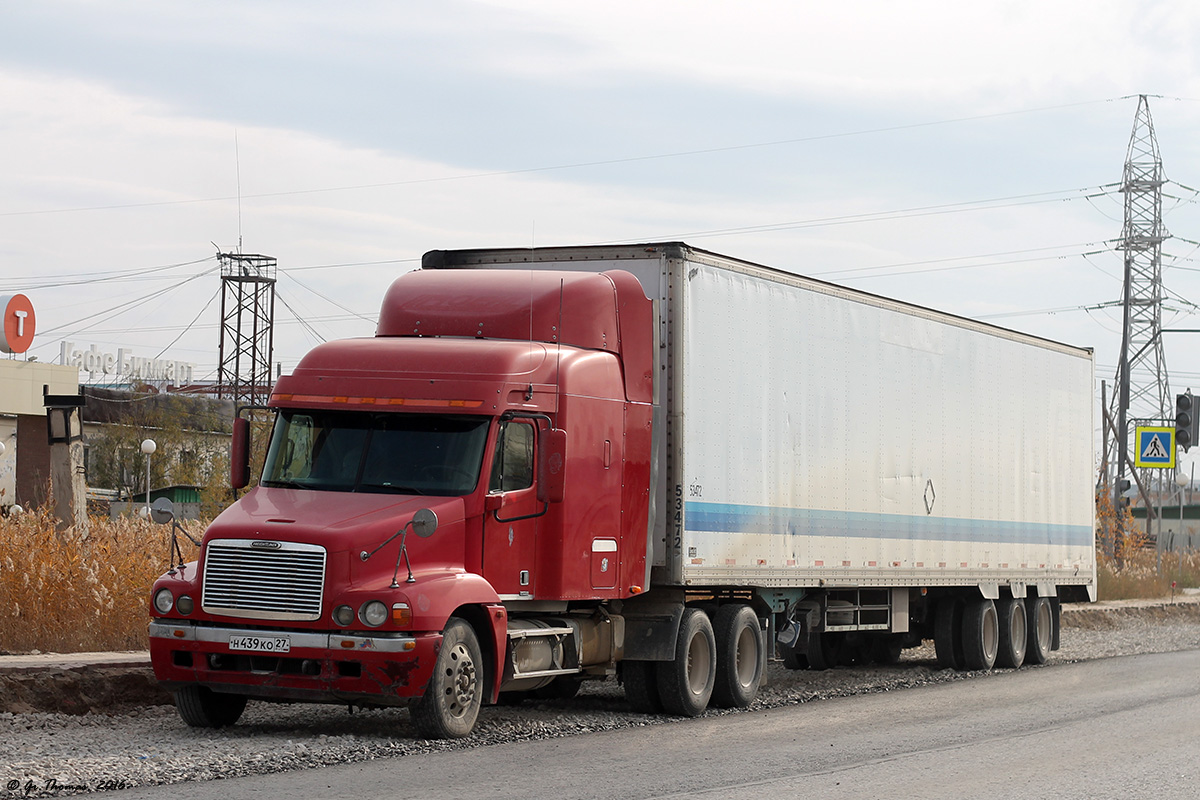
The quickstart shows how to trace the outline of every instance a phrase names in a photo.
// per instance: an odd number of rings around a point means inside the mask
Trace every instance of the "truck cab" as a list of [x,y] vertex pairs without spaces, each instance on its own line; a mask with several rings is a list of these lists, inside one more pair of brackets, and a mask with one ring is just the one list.
[[[212,726],[236,721],[247,698],[374,705],[413,705],[413,718],[428,736],[461,736],[470,731],[481,702],[495,702],[501,690],[535,690],[561,680],[570,688],[587,672],[605,674],[619,661],[624,625],[604,604],[644,592],[648,584],[651,405],[651,303],[630,273],[472,272],[467,293],[460,274],[422,269],[397,279],[384,299],[376,337],[324,343],[305,356],[292,374],[280,378],[269,400],[275,418],[260,481],[207,528],[199,560],[162,577],[153,588],[151,644],[155,674],[175,694],[183,718],[193,725]],[[248,424],[235,425],[234,484],[245,483]]]

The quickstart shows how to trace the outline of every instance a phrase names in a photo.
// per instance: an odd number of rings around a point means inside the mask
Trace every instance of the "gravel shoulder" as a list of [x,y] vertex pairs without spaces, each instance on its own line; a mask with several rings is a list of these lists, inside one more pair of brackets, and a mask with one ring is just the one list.
[[[140,674],[144,668],[108,664],[85,667],[92,673],[91,689],[79,690],[79,703],[112,713],[0,713],[0,796],[48,796],[282,771],[622,728],[678,724],[678,719],[631,712],[616,681],[589,684],[574,701],[526,702],[520,705],[485,707],[473,736],[455,742],[416,739],[405,710],[348,711],[342,707],[251,703],[238,726],[213,732],[187,728],[169,705],[144,705],[145,693],[157,689],[136,678],[122,688],[118,675]],[[1150,603],[1104,604],[1064,609],[1062,646],[1041,669],[1081,660],[1200,648],[1200,603]],[[827,698],[897,690],[951,681],[983,679],[1012,670],[977,673],[937,669],[931,644],[906,651],[899,666],[844,667],[824,672],[792,672],[773,662],[768,669],[768,681],[751,710],[819,701]],[[55,670],[27,666],[4,671],[3,679],[33,685],[51,681]],[[705,716],[744,712],[711,710]]]

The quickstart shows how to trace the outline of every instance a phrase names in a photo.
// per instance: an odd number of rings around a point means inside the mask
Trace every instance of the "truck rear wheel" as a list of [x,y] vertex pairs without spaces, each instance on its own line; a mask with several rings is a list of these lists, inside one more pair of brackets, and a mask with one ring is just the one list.
[[995,665],[1010,668],[1018,668],[1024,663],[1027,645],[1027,629],[1025,605],[1021,599],[1009,598],[996,602],[999,627],[999,646]]
[[240,695],[219,693],[198,685],[188,685],[174,692],[175,703],[179,716],[188,726],[202,728],[221,728],[236,723],[242,714],[247,704],[247,697]]
[[764,658],[758,619],[751,606],[739,604],[728,604],[720,607],[713,620],[716,649],[716,672],[711,701],[714,706],[728,708],[743,708],[749,706],[756,696],[762,677]]
[[673,661],[659,663],[656,670],[659,693],[665,711],[682,716],[696,717],[705,710],[711,697],[715,681],[716,647],[712,624],[704,612],[695,608],[686,608],[681,619]]
[[653,714],[661,713],[664,707],[658,693],[656,670],[658,662],[633,660],[621,661],[622,679],[626,698],[633,710],[640,713]]
[[808,647],[806,653],[806,659],[810,668],[817,671],[821,671],[833,668],[839,665],[843,650],[844,641],[839,633],[810,633],[808,640]]
[[462,619],[451,617],[443,633],[443,639],[436,660],[433,674],[423,696],[410,709],[411,718],[419,733],[426,738],[461,738],[469,735],[473,730],[482,701],[483,683],[482,657],[478,640],[472,628]]
[[990,670],[995,663],[999,644],[999,628],[996,607],[991,599],[980,599],[967,603],[963,611],[962,645],[965,668],[972,670]]
[[964,663],[962,640],[962,618],[963,600],[957,597],[944,597],[938,603],[935,610],[934,635],[937,664],[939,668],[963,669]]
[[1026,599],[1027,625],[1027,643],[1025,659],[1026,663],[1041,665],[1045,663],[1049,656],[1053,641],[1053,629],[1054,625],[1052,608],[1049,598],[1043,597],[1032,597]]

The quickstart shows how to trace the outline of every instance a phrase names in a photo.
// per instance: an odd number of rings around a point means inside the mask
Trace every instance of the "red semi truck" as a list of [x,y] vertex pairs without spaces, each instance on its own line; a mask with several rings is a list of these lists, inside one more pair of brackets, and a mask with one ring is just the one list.
[[[1092,353],[676,244],[430,252],[420,270],[399,277],[384,296],[376,336],[320,344],[275,385],[268,404],[276,417],[259,483],[209,525],[197,561],[171,570],[152,587],[150,638],[154,670],[190,726],[223,726],[237,721],[248,699],[407,707],[422,736],[457,737],[471,733],[480,707],[507,692],[570,697],[585,679],[618,678],[634,708],[683,715],[753,702],[771,654],[795,668],[826,668],[848,660],[896,660],[902,648],[933,638],[943,665],[977,669],[1042,661],[1057,644],[1060,599],[1095,599],[1091,485]],[[248,484],[248,423],[238,418],[234,433],[233,483]]]

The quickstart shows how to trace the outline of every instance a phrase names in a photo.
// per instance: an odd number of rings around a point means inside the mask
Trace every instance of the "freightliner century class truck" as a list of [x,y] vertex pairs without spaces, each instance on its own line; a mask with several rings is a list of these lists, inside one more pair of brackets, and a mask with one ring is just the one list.
[[[150,638],[154,670],[191,726],[235,723],[248,699],[409,707],[415,729],[428,738],[470,734],[480,708],[511,692],[568,698],[587,679],[617,679],[635,709],[681,715],[751,703],[770,656],[798,669],[898,658],[902,649],[932,638],[940,664],[964,670],[1041,663],[1058,644],[1060,601],[1094,599],[1092,352],[673,243],[643,245],[429,252],[420,269],[397,278],[383,298],[376,336],[321,344],[272,387],[274,423],[259,484],[210,524],[197,560],[161,577],[152,588]],[[234,485],[248,483],[248,421],[238,419],[234,431]]]

